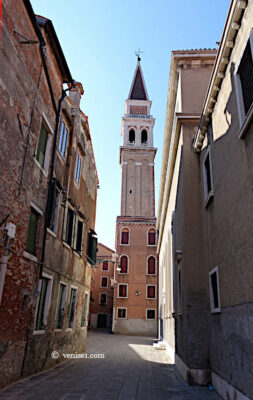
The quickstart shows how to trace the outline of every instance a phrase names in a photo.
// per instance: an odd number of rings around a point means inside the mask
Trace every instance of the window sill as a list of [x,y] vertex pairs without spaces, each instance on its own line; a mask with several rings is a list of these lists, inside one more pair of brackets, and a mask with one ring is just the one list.
[[64,248],[65,247],[69,250],[71,250],[71,248],[69,244],[67,244],[64,240],[63,243]]
[[35,162],[35,163],[37,166],[41,171],[44,175],[46,178],[48,175],[48,173],[41,165],[37,160],[38,159],[34,158]]
[[156,244],[152,244],[154,245],[148,244],[147,243],[147,247],[156,247],[158,245]]
[[221,313],[221,308],[214,308],[216,309],[211,309],[211,314],[216,314]]
[[214,194],[213,190],[212,192],[211,190],[208,194],[208,195],[205,201],[204,208],[208,208],[207,207],[209,204],[211,200],[212,198],[213,200]]
[[128,297],[121,297],[117,296],[118,299],[128,299]]
[[74,253],[76,257],[81,258],[82,257],[81,254],[74,250],[73,249],[73,253]]
[[241,127],[240,128],[238,135],[239,138],[243,138],[243,137],[245,134],[248,127],[252,120],[253,114],[253,104],[252,104],[243,122]]
[[116,317],[116,319],[122,320],[126,320],[128,318],[124,318]]
[[49,228],[47,228],[47,232],[52,236],[55,238],[57,238],[57,235],[54,233],[56,232],[54,232]]
[[146,298],[146,300],[156,300],[156,298]]
[[153,277],[151,276],[156,276],[158,274],[154,273],[156,274],[146,274],[146,276]]
[[129,242],[128,244],[124,244],[120,243],[120,246],[130,246]]
[[45,332],[45,330],[36,330],[38,331],[33,331],[33,335],[38,335],[46,333]]
[[55,328],[57,329],[54,329],[54,332],[58,333],[56,332],[62,332],[62,329],[58,328]]
[[118,275],[128,275],[129,273],[128,272],[126,273],[118,272]]
[[59,151],[58,149],[57,151],[57,155],[61,162],[61,163],[65,165],[66,163],[66,158],[62,156],[62,155]]
[[32,261],[37,262],[38,262],[38,258],[34,255],[26,251],[23,252],[23,257],[24,257]]
[[66,328],[65,332],[69,332],[73,331],[73,328]]

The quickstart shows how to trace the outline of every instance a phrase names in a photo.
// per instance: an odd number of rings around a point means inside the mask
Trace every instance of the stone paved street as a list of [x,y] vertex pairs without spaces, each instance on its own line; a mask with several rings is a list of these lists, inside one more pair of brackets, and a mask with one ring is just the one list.
[[148,338],[112,335],[104,332],[88,332],[88,354],[105,354],[105,359],[89,359],[73,360],[63,363],[52,369],[22,380],[0,391],[0,399],[9,400],[45,400],[84,400],[88,399],[99,400],[166,400],[218,400],[222,398],[209,388],[195,387],[189,387],[181,378],[175,370],[174,366],[168,364],[168,358],[164,350],[154,350],[152,346],[152,340]]

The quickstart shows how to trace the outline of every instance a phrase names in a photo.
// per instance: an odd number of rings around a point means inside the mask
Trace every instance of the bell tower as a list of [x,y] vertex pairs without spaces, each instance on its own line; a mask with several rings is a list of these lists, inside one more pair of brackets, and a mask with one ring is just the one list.
[[121,215],[117,217],[116,226],[116,253],[118,257],[118,267],[115,272],[113,312],[113,332],[121,334],[157,336],[157,298],[158,264],[156,252],[156,231],[154,177],[154,161],[157,149],[153,145],[153,131],[155,120],[150,113],[152,103],[149,99],[141,66],[141,60],[138,54],[137,64],[127,100],[125,100],[125,107],[121,132],[123,143],[120,149],[120,163],[122,171],[121,196]]
[[149,99],[143,75],[140,60],[139,56],[128,98],[125,102],[124,116],[122,118],[122,128],[123,146],[120,147],[120,162],[122,170],[121,207],[121,216],[136,216],[155,217],[154,185],[154,161],[156,150],[153,146],[153,129],[155,120],[150,113],[152,103]]

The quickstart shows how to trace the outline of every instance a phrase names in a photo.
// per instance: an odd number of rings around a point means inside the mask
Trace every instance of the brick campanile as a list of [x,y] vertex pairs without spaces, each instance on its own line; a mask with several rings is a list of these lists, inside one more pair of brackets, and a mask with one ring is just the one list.
[[155,210],[154,175],[154,161],[157,149],[153,147],[153,129],[155,120],[150,113],[152,103],[148,97],[139,56],[128,98],[125,102],[125,113],[122,119],[122,132],[123,144],[120,148],[120,163],[122,170],[121,203],[121,215],[117,217],[116,226],[116,252],[119,258],[120,267],[115,275],[113,321],[113,332],[121,334],[148,335],[157,335],[157,326],[158,264],[156,252],[156,234],[155,229],[156,223]]

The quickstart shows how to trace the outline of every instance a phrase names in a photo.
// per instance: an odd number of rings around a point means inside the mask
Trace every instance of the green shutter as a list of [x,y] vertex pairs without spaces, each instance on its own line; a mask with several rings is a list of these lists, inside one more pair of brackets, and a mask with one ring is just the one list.
[[85,293],[84,301],[83,312],[82,316],[81,327],[85,327],[86,326],[87,314],[88,299],[88,295],[89,294]]
[[37,312],[36,325],[35,330],[42,330],[43,328],[43,321],[45,302],[46,297],[48,282],[49,281],[48,279],[43,277],[42,279],[40,295],[38,308]]
[[28,229],[26,247],[26,251],[27,251],[32,254],[35,254],[36,250],[36,239],[37,235],[38,219],[39,217],[37,213],[32,209],[30,215]]
[[61,329],[62,327],[62,321],[61,310],[63,294],[64,289],[64,285],[62,284],[60,284],[58,300],[56,315],[55,328],[57,329]]
[[42,123],[41,127],[39,140],[36,157],[37,160],[42,167],[44,167],[44,162],[45,158],[46,148],[48,136],[48,132],[43,123]]

